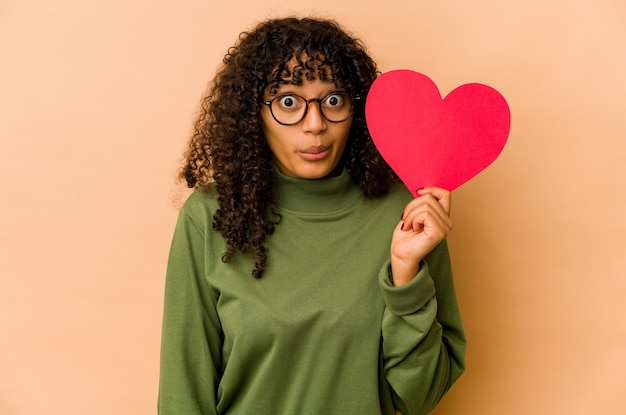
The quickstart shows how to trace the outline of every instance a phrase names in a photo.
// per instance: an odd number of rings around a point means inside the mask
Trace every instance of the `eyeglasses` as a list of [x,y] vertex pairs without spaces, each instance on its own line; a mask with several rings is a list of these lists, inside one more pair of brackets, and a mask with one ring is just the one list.
[[334,123],[339,123],[348,120],[354,114],[354,107],[353,103],[360,100],[360,96],[352,97],[344,91],[334,91],[321,98],[306,99],[296,94],[283,94],[262,102],[263,104],[268,106],[273,117],[279,124],[287,126],[295,125],[304,119],[308,111],[309,103],[315,102],[319,105],[320,112],[327,121]]

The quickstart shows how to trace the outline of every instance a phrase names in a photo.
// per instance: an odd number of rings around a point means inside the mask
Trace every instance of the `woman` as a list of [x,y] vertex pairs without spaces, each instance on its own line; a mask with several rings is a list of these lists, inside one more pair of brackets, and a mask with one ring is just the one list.
[[449,191],[426,187],[415,200],[400,183],[374,147],[365,125],[363,101],[378,72],[362,44],[330,20],[285,18],[266,21],[241,36],[236,46],[230,49],[208,93],[187,151],[181,175],[195,191],[183,205],[175,231],[168,264],[163,327],[159,414],[421,414],[431,411],[464,369],[465,340],[455,294],[445,237],[451,228]]

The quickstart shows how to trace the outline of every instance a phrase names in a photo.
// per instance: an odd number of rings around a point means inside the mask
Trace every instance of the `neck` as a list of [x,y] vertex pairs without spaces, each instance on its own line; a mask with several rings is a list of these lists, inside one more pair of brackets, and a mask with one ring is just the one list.
[[352,204],[362,196],[359,188],[352,180],[347,170],[343,169],[338,169],[322,179],[313,180],[289,177],[276,170],[276,175],[278,194],[278,203],[280,208],[298,212],[324,214],[338,211]]

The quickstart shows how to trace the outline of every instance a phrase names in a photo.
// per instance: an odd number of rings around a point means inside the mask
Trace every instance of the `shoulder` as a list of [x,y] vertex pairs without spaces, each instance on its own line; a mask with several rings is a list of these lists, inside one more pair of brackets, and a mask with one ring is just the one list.
[[207,185],[194,190],[184,203],[180,211],[180,216],[185,217],[199,224],[206,225],[212,223],[212,218],[215,212],[219,208],[218,199],[218,195],[214,185]]
[[386,194],[380,196],[368,197],[363,198],[363,209],[368,212],[370,219],[384,223],[388,226],[394,227],[402,212],[408,203],[413,199],[412,195],[402,183],[393,183]]
[[390,208],[395,207],[404,208],[414,197],[408,190],[404,184],[397,182],[391,183],[391,185],[387,193],[381,196],[373,198],[379,204],[385,207],[389,207]]
[[400,200],[407,203],[414,198],[413,196],[404,184],[399,182],[395,182],[391,184],[390,189],[387,196],[395,200]]

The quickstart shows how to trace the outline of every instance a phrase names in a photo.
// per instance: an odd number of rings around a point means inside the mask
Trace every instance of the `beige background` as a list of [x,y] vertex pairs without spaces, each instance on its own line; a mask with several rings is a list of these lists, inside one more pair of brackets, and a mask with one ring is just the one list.
[[173,176],[204,87],[239,32],[265,16],[309,13],[336,18],[364,38],[383,70],[410,68],[431,76],[444,94],[465,82],[482,82],[497,88],[509,101],[512,111],[511,137],[500,158],[477,178],[454,192],[455,228],[450,238],[459,296],[469,339],[468,370],[435,413],[439,414],[626,414],[626,217],[626,130],[624,123],[626,88],[626,4],[621,0],[434,1],[390,0],[384,2],[320,0],[292,9],[276,1],[135,1],[0,0],[0,414],[155,414],[164,268],[176,214]]

